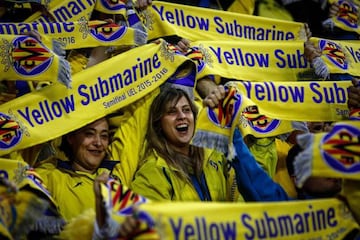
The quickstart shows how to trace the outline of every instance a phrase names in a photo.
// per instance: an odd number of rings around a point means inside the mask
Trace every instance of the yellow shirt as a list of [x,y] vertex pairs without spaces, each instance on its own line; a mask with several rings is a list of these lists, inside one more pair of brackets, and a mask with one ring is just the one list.
[[42,162],[40,166],[36,168],[36,172],[41,176],[47,188],[59,207],[59,210],[62,216],[68,221],[74,217],[78,216],[86,210],[95,208],[95,197],[93,187],[94,179],[99,175],[104,172],[110,173],[114,167],[119,162],[115,161],[108,161],[104,160],[96,172],[93,174],[72,170],[70,163],[70,161],[63,161],[55,159],[50,159],[52,160]]
[[[168,166],[164,159],[159,156],[154,152],[140,168],[136,173],[134,180],[131,184],[131,189],[135,192],[151,200],[164,201],[168,200],[179,201],[200,201],[201,199],[198,193],[192,183],[181,178],[176,173],[176,169]],[[203,170],[210,196],[211,196],[211,201],[227,201],[231,199],[228,192],[226,177],[227,177],[226,160],[223,154],[206,148],[205,153],[205,161],[203,166]]]

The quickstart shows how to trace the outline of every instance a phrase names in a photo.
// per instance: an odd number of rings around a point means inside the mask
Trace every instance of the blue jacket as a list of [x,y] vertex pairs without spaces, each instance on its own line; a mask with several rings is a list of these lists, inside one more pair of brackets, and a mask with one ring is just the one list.
[[258,165],[253,156],[244,142],[240,132],[237,128],[234,134],[233,142],[235,149],[236,153],[236,157],[232,160],[232,165],[236,173],[236,179],[239,191],[243,197],[245,201],[278,201],[295,200],[292,198],[290,198],[280,185],[274,182],[266,172]]

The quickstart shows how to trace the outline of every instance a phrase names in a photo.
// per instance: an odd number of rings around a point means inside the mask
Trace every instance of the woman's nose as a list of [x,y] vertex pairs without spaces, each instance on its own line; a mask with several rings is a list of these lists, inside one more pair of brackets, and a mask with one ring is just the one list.
[[177,116],[179,117],[177,118],[183,119],[181,118],[185,118],[186,115],[185,114],[183,111],[179,111]]
[[96,146],[100,146],[101,144],[101,137],[97,135],[94,137],[94,143]]

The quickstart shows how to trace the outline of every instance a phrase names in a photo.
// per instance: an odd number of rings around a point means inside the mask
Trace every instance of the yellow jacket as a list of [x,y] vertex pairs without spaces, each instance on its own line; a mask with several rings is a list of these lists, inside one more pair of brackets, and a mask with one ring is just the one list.
[[92,174],[78,171],[75,171],[71,168],[70,161],[64,161],[52,158],[54,159],[43,161],[40,166],[36,168],[36,172],[41,176],[47,188],[52,196],[59,206],[59,210],[63,217],[68,221],[72,218],[77,216],[86,210],[95,208],[95,197],[93,187],[94,179],[103,172],[107,172],[111,173],[112,170],[119,161],[110,161],[104,160],[98,169],[96,173]]
[[116,165],[113,173],[120,177],[122,183],[128,186],[133,178],[137,168],[139,160],[142,159],[144,146],[146,141],[145,137],[150,107],[153,100],[158,94],[160,90],[156,89],[134,103],[121,110],[124,115],[111,119],[111,125],[117,126],[111,143],[109,146],[110,155],[113,160],[120,160],[121,164]]
[[[168,166],[164,159],[162,158],[154,151],[136,173],[134,179],[131,184],[131,189],[135,192],[149,199],[161,201],[167,200],[184,201],[202,201],[198,193],[192,183],[188,181],[179,178],[175,173],[177,170]],[[226,160],[223,154],[209,149],[205,149],[205,161],[203,166],[203,170],[211,201],[225,201],[230,200],[226,181],[227,175],[227,171]]]

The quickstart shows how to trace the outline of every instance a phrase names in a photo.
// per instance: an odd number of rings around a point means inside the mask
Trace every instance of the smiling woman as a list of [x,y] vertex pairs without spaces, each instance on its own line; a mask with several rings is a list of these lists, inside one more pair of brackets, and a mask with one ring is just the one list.
[[146,137],[147,141],[147,145],[145,157],[139,168],[131,185],[132,190],[150,199],[162,201],[168,200],[187,201],[225,201],[230,199],[227,189],[226,179],[228,174],[226,166],[226,160],[224,155],[214,150],[196,147],[190,144],[193,136],[196,122],[197,110],[194,104],[185,91],[171,87],[161,89],[161,93],[156,97],[151,106],[147,132]]
[[95,205],[95,198],[93,190],[94,179],[103,172],[110,174],[118,161],[113,161],[107,160],[107,149],[109,142],[109,126],[107,118],[101,118],[81,128],[63,136],[60,148],[64,153],[67,159],[64,161],[54,157],[45,161],[40,162],[40,165],[36,167],[36,170],[41,176],[50,193],[58,204],[61,213],[67,221],[88,209],[93,209]]

